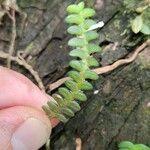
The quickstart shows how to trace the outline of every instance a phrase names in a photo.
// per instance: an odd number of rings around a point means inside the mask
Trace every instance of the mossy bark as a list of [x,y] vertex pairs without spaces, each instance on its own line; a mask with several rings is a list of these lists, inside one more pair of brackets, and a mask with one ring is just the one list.
[[[51,139],[51,149],[55,150],[59,149],[68,150],[72,150],[76,148],[75,139],[79,137],[82,141],[82,150],[117,150],[117,143],[123,140],[129,140],[133,142],[146,144],[150,146],[150,83],[150,78],[149,55],[150,57],[149,49],[145,49],[133,63],[120,67],[112,72],[100,76],[99,80],[93,83],[94,87],[94,91],[87,92],[88,97],[88,101],[82,104],[82,108],[80,112],[66,124],[61,124],[54,129]],[[66,6],[74,1],[68,0],[32,0],[28,1],[24,0],[17,0],[18,4],[22,10],[27,13],[26,25],[22,36],[17,38],[16,45],[16,52],[20,50],[24,51],[29,64],[38,72],[44,83],[45,87],[49,84],[66,75],[66,74],[69,69],[68,64],[71,59],[68,54],[70,50],[67,44],[68,39],[70,38],[66,32],[67,27],[64,21]],[[133,34],[128,26],[131,15],[124,12],[121,0],[102,0],[94,3],[89,2],[88,4],[96,7],[97,11],[97,15],[94,19],[98,21],[102,20],[105,22],[105,26],[99,31],[100,37],[97,42],[102,46],[106,46],[107,44],[111,44],[109,48],[100,54],[95,56],[100,61],[103,66],[110,64],[122,58],[124,58],[137,46],[144,40],[141,34],[135,35]],[[8,43],[10,40],[10,23],[6,15],[3,20],[5,25],[0,28],[1,37],[0,38],[0,50],[5,50],[6,53],[8,48]],[[34,81],[31,75],[22,67],[21,68],[14,62],[12,68],[24,74]],[[17,15],[17,29],[19,30],[21,16]],[[7,61],[1,60],[0,63],[5,65]],[[51,92],[47,90],[49,94]]]

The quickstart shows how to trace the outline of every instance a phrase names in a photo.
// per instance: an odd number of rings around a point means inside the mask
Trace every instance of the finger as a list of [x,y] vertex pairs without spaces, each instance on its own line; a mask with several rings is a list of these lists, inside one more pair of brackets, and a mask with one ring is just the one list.
[[12,150],[36,150],[40,148],[48,139],[50,135],[51,131],[51,124],[50,124],[48,119],[42,111],[38,110],[28,107],[19,106],[15,106],[15,107],[8,108],[3,110],[0,110],[0,149]]
[[17,105],[23,105],[36,107],[41,109],[41,106],[46,104],[48,100],[52,99],[52,97],[47,97],[45,93],[41,92],[40,89],[27,78],[21,74],[6,68],[2,67],[0,67],[0,109],[9,107]]
[[[35,107],[39,109],[42,109],[42,106],[46,104],[48,100],[52,100],[54,99],[50,96],[42,92],[41,91],[36,85],[23,75],[12,70],[0,66],[0,110],[6,108],[8,108],[14,106],[30,106]],[[51,122],[53,127],[54,127],[60,122],[56,119],[52,119]]]

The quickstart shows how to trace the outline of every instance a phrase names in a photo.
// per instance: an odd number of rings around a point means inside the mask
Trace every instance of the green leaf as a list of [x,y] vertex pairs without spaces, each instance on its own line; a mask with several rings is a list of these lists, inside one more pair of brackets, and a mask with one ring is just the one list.
[[140,147],[140,150],[150,150],[150,147],[147,146],[143,144],[136,144],[136,146]]
[[96,72],[89,70],[88,70],[84,72],[84,75],[85,79],[97,80],[99,77]]
[[81,2],[77,5],[83,10],[85,6],[85,3],[83,2]]
[[83,18],[88,18],[94,16],[96,14],[95,10],[94,10],[90,8],[85,8],[80,12],[82,13],[80,13]]
[[73,4],[71,6],[70,4],[67,8],[67,12],[70,13],[74,13],[79,14],[81,12],[82,8],[77,5]]
[[72,101],[68,107],[69,107],[75,112],[79,111],[81,109],[79,104],[75,101]]
[[59,104],[63,104],[64,103],[64,99],[58,94],[53,94],[52,96],[54,99],[58,104],[59,106]]
[[[135,144],[134,146],[134,150],[143,150],[140,145],[141,144]],[[144,148],[144,150],[145,150],[145,149]]]
[[78,57],[82,59],[84,59],[88,57],[89,55],[87,52],[81,49],[74,49],[76,50],[72,50],[69,54],[71,56]]
[[68,33],[75,35],[81,35],[82,33],[82,28],[79,26],[76,25],[69,27],[67,31],[68,31]]
[[84,22],[84,28],[87,30],[93,25],[97,24],[96,23],[94,20],[90,19],[86,19]]
[[101,51],[101,47],[95,44],[88,44],[87,46],[89,53],[90,54],[94,53],[99,52]]
[[79,71],[82,71],[86,69],[88,67],[82,62],[77,60],[73,60],[70,62],[70,66],[75,69]]
[[58,109],[58,105],[54,102],[52,101],[48,101],[47,103],[51,110],[57,110]]
[[131,23],[132,31],[137,34],[142,28],[143,24],[143,21],[141,16],[137,16]]
[[134,147],[134,144],[128,141],[124,141],[120,143],[119,143],[118,147],[122,149],[127,149],[131,150],[133,149],[130,149]]
[[83,90],[89,90],[93,89],[93,88],[92,84],[87,81],[82,81],[84,82],[80,85],[80,89]]
[[72,14],[72,15],[67,16],[65,20],[67,23],[72,24],[78,24],[78,25],[82,23],[83,23],[83,18],[80,16],[76,14]]
[[150,24],[149,26],[145,24],[143,24],[142,27],[141,32],[147,35],[150,35]]
[[78,81],[80,78],[80,74],[76,71],[69,71],[68,74],[68,76],[75,80],[76,81]]
[[68,89],[64,87],[60,87],[58,90],[59,94],[63,96],[65,99],[70,101],[73,100],[72,94],[71,93]]
[[99,66],[99,64],[97,60],[92,56],[91,56],[86,59],[89,67],[95,67]]
[[71,109],[67,108],[62,108],[61,113],[66,115],[70,117],[73,117],[74,115],[74,113]]
[[64,116],[65,115],[59,114],[57,113],[56,116],[59,120],[65,123],[69,120]]
[[73,38],[69,40],[68,45],[74,47],[82,47],[86,45],[84,44],[86,44],[84,39],[82,38]]
[[75,99],[79,100],[80,101],[86,101],[87,99],[86,95],[81,91],[79,91],[74,94]]
[[68,87],[71,91],[78,90],[77,83],[75,82],[71,79],[69,81],[68,79],[65,83],[66,87]]
[[85,33],[86,40],[89,41],[97,39],[99,35],[96,31],[89,31]]
[[45,106],[42,106],[42,108],[48,115],[49,116],[53,115],[52,114],[52,110],[48,107],[50,106],[45,105],[47,106],[43,105]]

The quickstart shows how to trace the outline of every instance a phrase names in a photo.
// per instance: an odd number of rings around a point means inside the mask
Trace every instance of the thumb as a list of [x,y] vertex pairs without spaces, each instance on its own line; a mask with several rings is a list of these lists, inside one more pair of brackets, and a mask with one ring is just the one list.
[[11,107],[6,109],[0,110],[0,150],[4,149],[9,150],[36,150],[40,148],[41,146],[45,144],[49,137],[52,129],[50,122],[46,116],[42,111],[34,109],[34,108],[27,107],[21,106],[14,106],[16,107]]

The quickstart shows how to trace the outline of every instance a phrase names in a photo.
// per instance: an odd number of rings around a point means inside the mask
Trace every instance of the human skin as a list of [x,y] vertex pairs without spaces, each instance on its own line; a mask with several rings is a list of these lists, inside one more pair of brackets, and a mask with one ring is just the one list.
[[0,66],[0,150],[36,150],[46,143],[51,133],[51,129],[58,124],[59,121],[57,119],[49,120],[47,116],[43,110],[42,110],[41,106],[47,103],[47,101],[52,100],[54,100],[50,96],[43,92],[34,84],[27,78],[23,75],[21,74],[6,68]]

